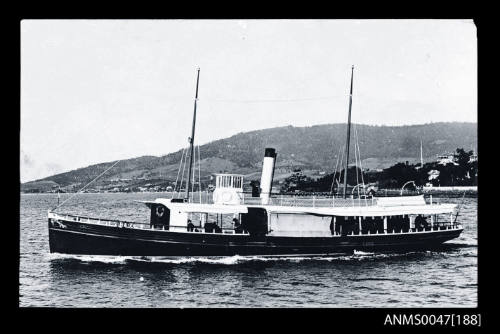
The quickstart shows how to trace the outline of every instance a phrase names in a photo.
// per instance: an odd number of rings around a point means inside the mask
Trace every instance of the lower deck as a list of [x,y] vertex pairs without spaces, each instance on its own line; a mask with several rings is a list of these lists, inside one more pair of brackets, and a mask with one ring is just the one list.
[[439,246],[443,243],[459,236],[463,229],[457,224],[450,226],[439,225],[415,230],[387,231],[380,233],[361,230],[357,233],[344,234],[333,232],[330,236],[318,237],[303,237],[260,235],[253,235],[246,233],[223,233],[196,231],[173,231],[144,224],[113,220],[102,220],[86,217],[53,215],[49,219],[49,236],[51,252],[78,254],[142,256],[221,256],[244,255],[293,255],[347,253],[357,250],[361,251],[431,249]]
[[[399,216],[383,217],[332,217],[329,226],[329,236],[335,237],[344,236],[376,235],[383,234],[387,235],[394,234],[433,232],[447,230],[454,230],[462,228],[462,225],[453,220],[453,216],[449,216],[449,219],[438,220],[436,215],[430,217],[430,221],[422,217]],[[185,225],[169,225],[149,223],[144,223],[110,219],[97,218],[67,214],[61,214],[49,213],[49,222],[73,222],[112,227],[143,230],[151,230],[161,232],[193,233],[198,234],[227,234],[240,236],[249,235],[248,231],[244,230],[238,230],[233,227],[227,228],[222,225],[217,229],[210,228],[209,230],[204,227],[201,220],[195,223],[191,228]],[[269,228],[266,234],[272,235],[272,229]]]

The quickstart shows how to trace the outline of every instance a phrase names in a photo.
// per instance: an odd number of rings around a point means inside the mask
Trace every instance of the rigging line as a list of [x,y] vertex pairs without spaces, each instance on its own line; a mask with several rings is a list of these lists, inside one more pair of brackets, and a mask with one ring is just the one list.
[[339,146],[339,151],[337,156],[337,160],[333,176],[332,181],[330,192],[331,194],[333,191],[333,187],[335,182],[335,178],[336,174],[339,161],[340,153],[340,152],[342,148],[342,146]]
[[[185,161],[182,162],[182,166],[181,181],[179,186],[179,190],[177,195],[180,195],[184,178],[185,167],[186,165],[187,159],[187,155],[188,157],[187,151],[186,152],[184,159]],[[187,150],[187,148],[185,149]]]
[[364,194],[365,206],[368,206],[366,195],[366,190],[364,181],[363,170],[362,164],[361,157],[359,149],[359,144],[357,141],[357,152],[360,169],[360,173],[361,179],[362,188],[361,193]]
[[339,147],[339,153],[337,155],[337,161],[335,166],[333,175],[332,176],[332,181],[330,189],[330,192],[334,197],[333,192],[333,187],[335,180],[336,172],[337,168],[340,155],[340,151],[341,147]]
[[196,172],[195,174],[196,164],[196,146],[193,151],[193,163],[194,169],[193,173],[191,189],[192,197],[192,202],[194,202],[194,196],[195,182],[195,178]]
[[[179,167],[178,171],[178,175],[180,174],[180,170],[182,169],[183,164],[185,155],[184,153],[186,152],[186,148],[184,148],[183,151],[181,158]],[[178,193],[178,189],[182,186],[180,184],[179,187],[176,179],[176,182],[174,190],[174,194],[172,198],[177,197]],[[182,178],[181,179],[181,184],[182,182]],[[180,176],[182,177],[182,175]]]
[[[359,187],[358,168],[358,162],[356,150],[356,141],[354,141],[354,145],[355,163],[356,185],[358,196],[358,200],[360,197],[359,191]],[[354,127],[355,129],[355,126]]]
[[83,187],[67,199],[53,209],[52,211],[54,211],[56,210],[68,201],[79,193],[87,187],[94,182],[108,171],[114,167],[114,166],[120,162],[120,160],[118,160],[110,167],[100,174],[98,176],[88,183]]
[[[200,149],[200,145],[198,145],[198,166],[199,164],[198,171],[199,171],[198,175],[199,187],[198,186],[199,194],[200,205],[202,201],[201,188],[201,166]],[[201,214],[200,216],[200,221],[201,219]]]
[[172,194],[172,198],[173,198],[176,192],[178,180],[181,167],[183,158],[184,157],[185,149],[185,147],[182,151],[181,159],[180,160],[180,164],[179,166],[177,175],[176,180],[174,186],[174,190]]
[[[192,173],[191,181],[187,184],[189,186],[190,184],[190,190],[188,200],[188,202],[192,202],[191,199],[192,198],[194,197],[193,190],[194,192],[194,178],[195,172]],[[193,163],[194,169],[196,166],[196,154],[194,154],[193,157]],[[195,153],[195,149],[193,146],[193,152],[191,153]],[[189,178],[189,173],[188,176]]]
[[363,190],[362,192],[365,196],[365,203],[367,207],[368,205],[368,203],[366,197],[366,190],[365,179],[363,175],[363,163],[361,160],[361,152],[359,149],[359,140],[358,129],[355,125],[354,130],[356,137],[356,144],[358,148],[358,155],[359,165],[361,177],[361,183],[363,186]]
[[[353,131],[353,137],[354,147],[355,163],[356,181],[357,185],[359,184],[358,173],[359,164],[358,163],[356,145],[356,141],[355,132]],[[359,187],[357,187],[358,195],[358,199],[359,197]],[[353,130],[355,129],[355,124],[353,124]]]
[[239,99],[241,100],[235,99],[212,99],[206,98],[203,100],[210,102],[234,103],[256,103],[279,102],[289,102],[308,101],[323,100],[327,100],[335,98],[344,98],[344,95],[338,95],[334,96],[313,97],[305,98],[300,98],[278,99]]
[[[337,183],[337,193],[339,190],[338,188],[339,186],[341,174],[341,171],[342,163],[345,152],[345,146],[343,145],[341,145],[339,149],[339,151],[342,150],[342,153],[340,158],[339,163],[338,165],[339,169],[336,168],[335,172],[335,176],[336,178],[337,170],[339,174],[339,181]],[[335,182],[335,178],[334,179]]]
[[[356,181],[358,186],[360,184],[358,174],[359,164],[357,151],[357,147],[356,134],[355,130],[356,128],[354,123],[353,126],[353,132],[354,150],[355,159],[356,171]],[[360,198],[359,187],[357,187],[358,199]]]
[[[336,185],[339,186],[341,176],[342,176],[341,172],[344,156],[346,153],[346,149],[345,145],[341,145],[343,146],[341,159],[339,165],[339,183]],[[344,178],[346,175],[345,169],[344,168]],[[337,189],[337,193],[338,191],[340,189]]]
[[186,153],[184,162],[183,166],[183,170],[182,174],[181,183],[179,191],[179,198],[181,198],[182,194],[181,195],[182,183],[186,178],[186,185],[185,183],[186,189],[188,183],[187,176],[184,175],[184,172],[188,172],[188,168],[186,168],[188,163],[188,151],[190,156],[189,148],[186,148]]
[[[364,183],[363,170],[360,152],[359,148],[359,144],[358,137],[357,137],[356,138],[357,152],[360,170],[360,175],[362,187],[361,193],[365,195],[365,205],[367,205],[366,194],[365,185]],[[357,136],[357,131],[355,127],[355,131],[356,135]]]
[[[359,138],[357,131],[357,127],[355,125],[355,131],[357,147],[358,154],[360,165],[361,172],[361,176],[363,187],[364,188],[365,186],[363,172],[362,162],[360,153]],[[366,194],[366,189],[365,191],[365,196]]]
[[359,146],[359,137],[357,132],[357,128],[355,125],[354,131],[355,129],[355,133],[356,139],[357,149],[359,160],[361,172],[361,178],[363,186],[363,190],[365,197],[365,205],[368,206],[368,204],[366,196],[366,190],[363,173],[363,169],[360,151]]

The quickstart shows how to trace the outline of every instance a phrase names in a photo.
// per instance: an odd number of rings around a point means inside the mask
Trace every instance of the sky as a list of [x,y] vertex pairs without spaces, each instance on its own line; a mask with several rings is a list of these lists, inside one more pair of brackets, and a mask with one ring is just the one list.
[[200,75],[195,144],[202,144],[242,132],[279,126],[305,126],[347,122],[351,65],[355,66],[352,114],[352,122],[375,125],[404,125],[446,121],[477,122],[477,49],[476,28],[472,20],[22,20],[21,25],[21,102],[20,161],[21,183],[98,163],[147,155],[165,155],[187,146],[191,129],[196,81],[196,69],[200,66]]

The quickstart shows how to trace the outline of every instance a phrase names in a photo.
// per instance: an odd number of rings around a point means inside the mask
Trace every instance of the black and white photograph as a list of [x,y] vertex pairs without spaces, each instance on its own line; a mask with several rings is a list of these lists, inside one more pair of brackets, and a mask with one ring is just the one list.
[[[477,27],[473,19],[20,19],[20,119],[19,308],[48,308],[259,309],[478,308],[478,57]],[[479,325],[481,315],[471,314],[455,320]]]

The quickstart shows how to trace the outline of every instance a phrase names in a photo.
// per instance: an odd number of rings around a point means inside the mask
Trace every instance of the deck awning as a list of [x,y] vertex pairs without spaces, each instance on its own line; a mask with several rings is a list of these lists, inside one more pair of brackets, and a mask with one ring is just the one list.
[[309,214],[325,216],[387,216],[408,215],[413,214],[417,215],[446,214],[452,213],[457,205],[453,204],[439,204],[437,205],[423,205],[419,206],[415,205],[386,207],[379,206],[343,207],[320,207],[316,208],[308,207],[291,207],[269,206],[265,208],[271,213],[282,213]]
[[287,214],[309,214],[323,216],[355,216],[353,217],[362,216],[383,216],[416,215],[449,214],[454,212],[456,205],[452,204],[416,205],[372,206],[327,207],[276,206],[268,205],[234,205],[173,202],[169,199],[159,198],[153,201],[137,201],[145,204],[149,206],[161,204],[172,210],[177,210],[181,212],[194,213],[231,214],[240,213],[248,213],[248,207],[260,207],[266,209],[268,213]]

